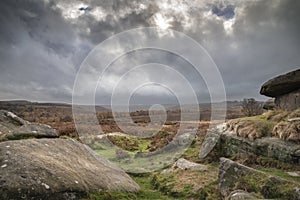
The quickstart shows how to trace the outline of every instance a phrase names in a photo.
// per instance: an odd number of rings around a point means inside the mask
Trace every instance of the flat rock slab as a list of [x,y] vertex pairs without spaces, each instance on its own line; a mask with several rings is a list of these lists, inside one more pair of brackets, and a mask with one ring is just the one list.
[[197,163],[191,162],[183,158],[180,158],[169,168],[162,171],[161,174],[167,174],[172,172],[176,169],[185,170],[204,171],[207,171],[208,169],[209,168],[205,165],[204,165]]
[[175,162],[173,167],[176,168],[178,168],[182,170],[190,170],[203,171],[207,171],[208,169],[209,168],[205,165],[200,164],[192,162],[189,161],[183,158],[181,158]]
[[295,177],[300,177],[300,171],[295,171],[297,172],[285,172],[289,175]]
[[208,155],[215,147],[219,141],[222,133],[225,126],[224,124],[220,124],[216,126],[207,131],[207,133],[205,138],[202,144],[201,148],[199,152],[199,158],[202,159],[208,156]]
[[294,91],[300,89],[300,69],[293,71],[283,75],[281,75],[270,80],[263,84],[262,88],[261,86],[260,94],[265,95],[271,97],[277,97]]
[[97,192],[102,190],[119,191],[138,192],[140,188],[122,169],[113,165],[90,149],[89,147],[71,139],[41,139],[37,140],[24,140],[8,141],[0,143],[0,193],[3,199],[77,199],[90,192]]
[[47,125],[43,124],[35,123],[31,123],[27,121],[22,119],[14,114],[8,111],[2,110],[0,110],[0,141],[13,140],[21,139],[34,138],[55,138],[59,137],[59,136],[56,130]]

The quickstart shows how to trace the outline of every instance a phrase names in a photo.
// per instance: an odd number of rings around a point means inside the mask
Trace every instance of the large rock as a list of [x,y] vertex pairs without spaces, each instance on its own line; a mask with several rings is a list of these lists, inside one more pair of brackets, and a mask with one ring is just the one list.
[[82,196],[90,192],[98,192],[102,190],[119,191],[138,192],[140,188],[123,170],[113,165],[108,161],[102,158],[88,147],[72,139],[40,139],[38,140],[27,140],[7,141],[0,143],[0,165],[1,169],[0,180],[0,192],[2,199],[78,199]]
[[271,97],[277,97],[294,91],[300,89],[300,69],[293,71],[283,75],[281,75],[270,80],[263,84],[263,85],[261,88],[260,93],[263,95]]
[[[209,155],[214,149],[217,149],[219,156],[231,157],[240,154],[252,153],[257,155],[271,158],[279,160],[285,162],[296,164],[300,164],[300,145],[292,142],[284,141],[278,138],[271,137],[267,137],[259,138],[253,141],[247,138],[240,137],[233,131],[227,131],[224,124],[218,126],[218,128],[212,129],[215,132],[209,132],[204,141],[202,147],[198,156],[202,159]],[[206,145],[210,143],[212,145]]]
[[8,111],[2,110],[0,110],[0,141],[11,140],[21,139],[32,138],[56,138],[59,136],[56,130],[47,125],[35,123],[31,123],[27,121],[20,118],[14,114]]
[[254,173],[259,173],[258,171],[249,167],[240,164],[230,160],[231,159],[224,158],[220,158],[219,178],[219,188],[221,195],[226,197],[230,195],[230,194],[233,190],[238,180],[242,177],[250,175]]
[[290,142],[284,141],[278,138],[270,137],[266,137],[259,139],[257,139],[253,142],[246,138],[242,138],[237,136],[233,134],[222,134],[220,142],[221,145],[220,150],[223,156],[229,157],[240,154],[251,153],[262,156],[293,164],[300,164],[300,145]]
[[279,76],[270,80],[264,84],[261,88],[260,93],[266,96],[273,97],[275,97],[275,102],[276,106],[280,109],[287,110],[292,110],[296,109],[300,107],[300,69],[296,70],[288,73],[284,75]]
[[225,125],[221,124],[220,125],[213,127],[207,131],[206,137],[205,138],[202,144],[199,154],[199,158],[202,159],[206,157],[215,147],[219,141],[221,133],[223,132],[224,126]]
[[277,177],[275,177],[263,172],[246,166],[225,158],[220,158],[219,181],[219,189],[222,196],[226,199],[236,199],[238,198],[232,198],[234,191],[246,190],[253,193],[252,195],[245,193],[243,195],[239,191],[241,199],[246,199],[253,195],[254,198],[254,194],[260,197],[271,199],[300,199],[298,188],[299,184],[294,182],[290,181]]

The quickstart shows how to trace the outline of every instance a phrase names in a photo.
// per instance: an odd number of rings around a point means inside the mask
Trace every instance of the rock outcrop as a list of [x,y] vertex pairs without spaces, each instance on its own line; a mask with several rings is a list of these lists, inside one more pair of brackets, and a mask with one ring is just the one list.
[[8,141],[0,143],[0,163],[1,167],[0,184],[0,193],[3,199],[78,199],[82,196],[90,192],[98,192],[102,190],[137,192],[139,191],[139,186],[121,169],[113,165],[108,161],[104,159],[94,152],[89,147],[71,139],[41,139],[37,140],[28,140]]
[[260,94],[270,97],[275,97],[275,103],[278,108],[286,110],[292,110],[300,107],[300,69],[293,71],[283,75],[281,75],[270,80],[263,84],[262,88],[261,86]]
[[[225,158],[220,158],[219,181],[219,189],[222,196],[226,199],[236,199],[234,193],[238,192],[242,199],[246,199],[252,197],[252,199],[259,199],[263,198],[274,199],[300,199],[299,193],[297,193],[298,188],[299,184],[277,177],[271,176],[268,174],[263,172],[246,166]],[[252,193],[252,194],[247,193],[242,191],[245,190]]]
[[273,99],[268,99],[265,103],[264,101],[263,108],[263,109],[268,110],[272,110],[276,107],[275,102],[275,100]]
[[55,138],[59,137],[59,136],[56,130],[47,125],[35,123],[31,123],[27,121],[20,118],[14,114],[8,111],[2,110],[0,110],[0,141],[11,140],[23,139],[30,138]]
[[[220,156],[231,157],[240,154],[250,153],[255,154],[261,156],[272,158],[280,161],[285,162],[296,164],[300,164],[300,145],[292,142],[284,141],[278,138],[272,137],[265,137],[257,139],[253,141],[247,138],[239,137],[234,131],[230,131],[226,130],[226,124],[217,126],[214,131],[208,132],[201,149],[199,155],[200,158],[205,158],[211,152],[216,148]],[[206,145],[210,143],[212,145]]]
[[219,188],[221,195],[225,197],[229,196],[235,187],[236,184],[241,177],[247,176],[255,173],[259,173],[260,172],[256,170],[246,166],[240,164],[225,158],[220,158],[219,178]]
[[29,199],[33,200],[38,199],[79,199],[91,192],[98,192],[102,190],[113,191],[138,192],[140,188],[121,168],[115,166],[108,161],[104,159],[87,146],[72,139],[58,139],[59,136],[56,130],[46,125],[35,123],[31,123],[22,119],[10,112],[1,110],[0,115],[0,193],[1,199]]
[[202,143],[202,145],[201,149],[199,153],[199,158],[202,159],[208,156],[208,155],[216,146],[219,142],[221,134],[222,130],[223,132],[224,127],[221,123],[220,125],[213,127],[207,131],[205,139]]

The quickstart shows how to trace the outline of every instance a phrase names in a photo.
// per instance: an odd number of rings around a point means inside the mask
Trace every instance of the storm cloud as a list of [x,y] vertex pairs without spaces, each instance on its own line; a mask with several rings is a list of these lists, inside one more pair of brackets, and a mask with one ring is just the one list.
[[[166,30],[171,29],[182,32],[195,40],[205,48],[220,70],[224,83],[228,100],[238,100],[248,97],[253,97],[261,100],[266,99],[259,95],[260,86],[269,79],[277,75],[299,68],[300,64],[300,22],[300,2],[296,0],[259,0],[237,1],[190,1],[168,0],[163,1],[107,0],[98,1],[94,0],[79,1],[63,0],[2,0],[0,4],[0,60],[0,99],[25,99],[37,101],[60,102],[71,102],[74,81],[80,65],[91,50],[101,42],[113,35],[130,29],[142,27],[156,27],[160,30]],[[149,51],[145,53],[136,52],[118,61],[113,65],[106,79],[107,85],[98,88],[97,103],[102,104],[109,104],[112,87],[119,79],[120,71],[126,71],[128,67],[143,63],[156,62],[171,66],[180,65],[182,74],[186,76],[199,97],[199,101],[209,101],[209,95],[205,84],[201,77],[195,76],[191,67],[170,54]],[[148,88],[136,95],[145,103],[151,103],[151,96],[156,102],[173,103],[174,98],[167,92],[158,87]],[[133,76],[125,83],[134,85],[138,79],[165,78],[165,83],[180,88],[177,81],[159,71],[154,71]],[[87,90],[92,88],[88,82],[82,83]],[[115,46],[107,51],[116,51],[121,47]],[[123,89],[126,93],[126,84]]]

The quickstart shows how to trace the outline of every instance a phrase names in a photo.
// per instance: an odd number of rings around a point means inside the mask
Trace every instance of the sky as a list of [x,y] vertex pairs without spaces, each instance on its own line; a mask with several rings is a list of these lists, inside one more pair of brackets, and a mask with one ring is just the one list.
[[[300,11],[300,1],[296,0],[197,0],[193,1],[183,0],[157,0],[147,1],[125,0],[120,1],[112,0],[88,0],[84,1],[74,0],[1,0],[0,4],[0,100],[17,99],[25,99],[33,101],[52,102],[64,102],[71,103],[75,78],[86,58],[94,59],[94,63],[101,62],[105,54],[110,53],[117,55],[127,45],[132,45],[138,41],[149,41],[148,35],[140,35],[140,38],[126,38],[110,45],[105,49],[105,53],[99,52],[91,58],[91,51],[108,38],[127,30],[146,27],[154,27],[157,31],[157,37],[161,39],[161,43],[172,47],[172,40],[164,39],[165,34],[170,34],[174,30],[184,34],[199,43],[216,65],[222,78],[226,92],[227,100],[239,100],[252,97],[261,100],[266,100],[258,93],[262,84],[273,77],[299,68],[300,64]],[[209,87],[218,92],[219,86],[212,84],[208,86],[201,74],[196,74],[192,65],[171,52],[148,49],[129,53],[112,63],[104,76],[100,85],[96,85],[91,81],[98,77],[99,70],[103,70],[103,66],[91,66],[80,84],[82,92],[81,103],[90,102],[83,97],[88,97],[87,93],[96,91],[95,98],[97,104],[109,104],[116,85],[121,85],[117,91],[117,97],[121,99],[131,93],[130,100],[136,104],[145,103],[174,103],[179,102],[175,95],[186,97],[185,102],[188,104],[191,91],[181,86],[185,81],[190,84],[200,103],[210,101]],[[176,48],[181,48],[191,56],[198,56],[188,44],[181,43],[182,47],[177,45]],[[146,80],[150,82],[158,82],[162,84],[141,84]],[[161,65],[169,66],[177,70],[177,74],[168,68]],[[176,89],[176,95],[172,94],[172,87]],[[186,79],[180,80],[178,73]],[[140,65],[144,66],[139,68],[133,68]]]

